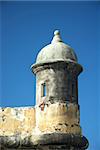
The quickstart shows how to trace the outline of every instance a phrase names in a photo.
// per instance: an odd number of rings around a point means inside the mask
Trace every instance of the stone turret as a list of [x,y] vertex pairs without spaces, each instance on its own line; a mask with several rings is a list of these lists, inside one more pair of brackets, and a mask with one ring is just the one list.
[[27,150],[31,149],[36,150],[85,150],[88,146],[88,140],[82,135],[82,131],[80,125],[80,108],[78,102],[78,76],[82,71],[82,66],[78,62],[77,57],[73,49],[62,41],[58,30],[54,32],[54,36],[52,42],[41,50],[37,56],[36,63],[32,65],[31,69],[36,76],[36,103],[35,107],[9,108],[0,108],[0,149],[4,150],[19,149]]
[[82,66],[77,63],[77,58],[75,53],[71,47],[62,42],[59,31],[55,31],[54,33],[54,37],[51,43],[42,49],[39,53],[37,57],[36,63],[32,65],[32,69],[33,71],[36,75],[36,104],[40,104],[43,101],[47,102],[51,101],[55,103],[56,102],[74,103],[78,104],[77,81],[78,76],[82,70]]
[[[46,144],[50,143],[48,144],[53,145],[55,143],[59,145],[60,143],[61,145],[65,144],[68,149],[77,149],[77,148],[81,149],[81,148],[85,149],[88,145],[88,141],[82,135],[80,124],[80,113],[78,101],[78,76],[82,71],[82,67],[78,62],[77,57],[74,51],[71,47],[64,43],[63,42],[60,36],[60,33],[57,29],[54,33],[54,36],[52,42],[41,50],[37,56],[36,63],[32,65],[32,70],[35,75],[36,73],[36,118],[37,116],[36,124],[38,128],[39,131],[43,134],[43,138],[42,138],[45,143]],[[45,139],[43,139],[44,137],[48,138],[44,140]]]

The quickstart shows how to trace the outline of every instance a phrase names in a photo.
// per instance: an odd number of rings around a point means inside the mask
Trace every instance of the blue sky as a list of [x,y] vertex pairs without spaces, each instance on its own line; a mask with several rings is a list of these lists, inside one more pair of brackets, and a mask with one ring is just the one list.
[[2,107],[11,106],[11,107],[18,106],[26,106],[35,104],[35,76],[31,73],[30,67],[35,61],[37,54],[41,48],[50,43],[53,36],[53,32],[56,28],[60,30],[63,41],[73,47],[78,57],[78,62],[82,65],[84,69],[83,73],[79,77],[79,97],[81,124],[83,130],[83,134],[89,139],[90,146],[87,150],[99,150],[100,148],[99,142],[100,136],[99,128],[100,124],[99,111],[100,107],[99,82],[100,69],[99,68],[100,63],[99,58],[100,52],[100,45],[99,41],[100,37],[100,2],[29,2],[25,2],[0,2],[0,36],[0,54],[1,58],[0,79],[1,84],[0,97],[0,102]]

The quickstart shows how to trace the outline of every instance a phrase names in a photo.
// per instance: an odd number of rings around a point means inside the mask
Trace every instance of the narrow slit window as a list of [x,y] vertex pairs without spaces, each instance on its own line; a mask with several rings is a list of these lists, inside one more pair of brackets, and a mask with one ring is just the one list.
[[46,84],[44,82],[42,85],[42,97],[45,97],[46,95]]
[[67,85],[68,83],[67,88],[67,101],[70,101],[71,99],[71,83],[69,78],[67,82],[68,82]]
[[75,94],[75,86],[73,82],[72,84],[72,101],[73,101]]
[[76,102],[77,98],[76,93],[76,85],[75,80],[72,84],[72,101],[75,102]]

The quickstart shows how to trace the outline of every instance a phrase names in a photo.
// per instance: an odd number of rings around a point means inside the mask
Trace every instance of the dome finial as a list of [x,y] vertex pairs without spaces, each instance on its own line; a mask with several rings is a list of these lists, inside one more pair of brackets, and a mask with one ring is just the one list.
[[55,30],[54,32],[54,36],[52,42],[50,43],[62,42],[60,35],[60,31],[59,30]]
[[59,30],[55,30],[54,33],[54,35],[60,35],[60,31]]

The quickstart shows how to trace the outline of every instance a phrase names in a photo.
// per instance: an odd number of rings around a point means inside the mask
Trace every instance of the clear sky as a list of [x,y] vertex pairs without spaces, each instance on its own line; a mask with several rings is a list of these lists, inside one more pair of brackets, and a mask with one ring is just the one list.
[[18,106],[27,106],[35,104],[35,76],[31,73],[30,67],[35,61],[37,55],[41,48],[50,43],[53,36],[53,32],[56,28],[60,30],[63,41],[73,47],[78,57],[78,62],[82,65],[84,69],[83,73],[79,77],[79,101],[81,112],[80,114],[81,118],[81,125],[83,130],[83,134],[89,139],[90,146],[88,150],[100,150],[100,134],[99,130],[100,122],[100,106],[99,99],[100,101],[99,89],[100,61],[99,62],[100,48],[100,2],[29,2],[25,2],[0,2],[0,42],[0,59],[1,63],[0,74],[0,82],[1,87],[0,94],[0,103],[2,107],[11,106],[11,107]]

